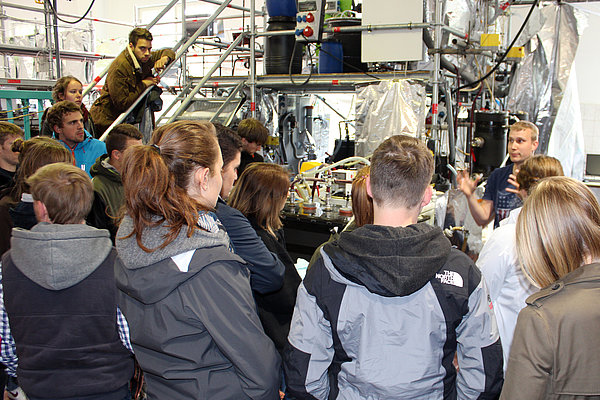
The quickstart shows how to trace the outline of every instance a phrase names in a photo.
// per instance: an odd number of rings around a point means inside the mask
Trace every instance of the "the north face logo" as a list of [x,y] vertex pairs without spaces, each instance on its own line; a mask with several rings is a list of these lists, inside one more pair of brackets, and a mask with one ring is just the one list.
[[437,279],[443,284],[447,284],[459,287],[463,287],[463,279],[461,275],[456,272],[444,270],[443,273],[436,273],[436,279]]

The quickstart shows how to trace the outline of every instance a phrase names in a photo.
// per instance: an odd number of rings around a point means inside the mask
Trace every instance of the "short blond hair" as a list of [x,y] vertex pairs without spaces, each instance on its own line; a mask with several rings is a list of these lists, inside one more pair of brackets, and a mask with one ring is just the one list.
[[89,213],[91,209],[94,195],[91,181],[84,171],[72,165],[64,163],[55,163],[41,167],[26,181],[30,186],[34,200],[41,201],[46,207],[50,220],[56,224],[77,224],[82,222]]
[[531,140],[533,141],[537,141],[539,136],[539,130],[537,126],[533,123],[528,121],[519,121],[510,126],[510,131],[516,131],[529,130],[531,135]]
[[516,234],[517,255],[524,273],[537,287],[546,287],[584,264],[590,257],[592,260],[600,258],[600,205],[591,191],[582,182],[566,177],[549,177],[540,181],[526,200],[517,221]]

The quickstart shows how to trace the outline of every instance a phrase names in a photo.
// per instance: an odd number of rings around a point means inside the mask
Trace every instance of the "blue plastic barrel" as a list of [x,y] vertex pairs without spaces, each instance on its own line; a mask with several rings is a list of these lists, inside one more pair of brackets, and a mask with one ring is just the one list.
[[322,74],[323,73],[343,73],[343,50],[342,43],[335,41],[328,41],[321,44],[321,51],[319,52],[318,63],[318,72]]
[[296,4],[296,0],[267,0],[266,5],[269,16],[281,16],[296,17],[297,9]]

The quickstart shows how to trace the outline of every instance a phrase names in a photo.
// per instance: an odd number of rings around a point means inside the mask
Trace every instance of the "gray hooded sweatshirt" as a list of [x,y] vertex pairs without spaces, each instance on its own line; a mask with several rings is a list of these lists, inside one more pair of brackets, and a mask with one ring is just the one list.
[[[498,395],[502,382],[502,361],[501,348],[491,303],[479,271],[465,254],[453,249],[439,228],[423,224],[416,224],[405,227],[366,225],[351,232],[342,232],[338,239],[325,245],[309,269],[299,289],[284,359],[284,366],[289,393],[293,399],[445,399],[491,399]],[[452,363],[456,353],[460,369],[458,373]]]
[[[196,228],[191,237],[187,238],[187,227],[183,227],[176,239],[162,249],[146,252],[138,246],[135,236],[119,239],[130,234],[134,228],[131,218],[125,217],[120,226],[117,236],[118,259],[115,268],[117,285],[120,290],[119,304],[130,324],[131,339],[138,361],[145,373],[148,399],[217,399],[278,399],[280,360],[273,344],[264,332],[256,312],[249,281],[249,273],[242,259],[228,250],[229,242],[225,231],[211,232]],[[168,230],[163,226],[145,229],[141,242],[148,248],[159,248]]]
[[13,260],[23,274],[44,288],[52,290],[61,290],[72,286],[80,282],[91,274],[107,258],[113,246],[107,230],[99,230],[83,224],[71,224],[63,225],[46,223],[42,222],[36,225],[30,230],[16,228],[12,231],[11,248],[11,255]]
[[[117,324],[116,290],[114,276],[114,261],[116,256],[108,231],[81,224],[51,224],[42,222],[27,230],[16,228],[12,232],[11,249],[2,257],[2,280],[4,305],[10,321],[10,329],[15,341],[18,358],[17,373],[20,385],[31,398],[72,398],[86,396],[105,399],[121,399],[127,391],[127,385],[133,373],[133,357],[121,341]],[[10,363],[17,360],[3,360]]]

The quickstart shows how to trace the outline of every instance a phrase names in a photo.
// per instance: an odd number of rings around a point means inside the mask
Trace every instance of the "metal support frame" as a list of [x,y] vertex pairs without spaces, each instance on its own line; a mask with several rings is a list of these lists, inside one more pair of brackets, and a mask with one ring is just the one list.
[[[41,13],[47,12],[43,9],[23,5],[19,4],[10,3],[0,0],[0,5],[5,7]],[[96,22],[112,24],[124,26],[132,26],[131,24],[118,21],[88,17],[82,19],[85,20]],[[76,15],[59,12],[58,15],[65,17],[76,18],[80,18],[80,16]]]
[[[182,34],[181,38],[182,40],[186,37],[187,33],[187,29],[186,6],[186,0],[181,0],[182,4],[181,5],[181,20]],[[185,52],[181,58],[181,73],[183,78],[183,82],[187,82],[187,53]]]
[[[233,5],[229,5],[228,7],[230,8],[248,12],[251,12],[252,14],[252,7],[249,9],[241,6]],[[217,4],[218,5],[222,4],[222,2],[217,0],[200,0],[202,1],[213,4]],[[264,16],[265,14],[266,13],[260,12],[259,11],[259,15]]]
[[213,122],[220,115],[227,105],[229,105],[232,101],[236,94],[240,91],[243,86],[244,82],[242,80],[231,92],[225,101],[219,108],[213,116],[211,117],[210,122]]
[[190,81],[180,92],[174,100],[164,111],[160,117],[156,121],[157,126],[166,116],[169,112],[179,101],[185,97],[189,89],[191,88],[192,84]]
[[[432,73],[432,105],[431,109],[432,117],[432,138],[434,139],[435,147],[435,154],[439,154],[439,138],[438,113],[439,91],[439,87],[441,76],[440,72],[441,62],[441,54],[437,51],[434,53],[434,65]],[[434,24],[435,28],[434,47],[437,50],[441,49],[442,15],[442,7],[441,0],[435,0],[435,15]]]
[[[54,49],[56,64],[56,74],[55,78],[62,76],[61,60],[60,53],[59,35],[58,28],[58,20],[57,15],[53,12],[53,17],[54,43]],[[53,5],[55,11],[57,8],[57,0],[53,0]]]
[[219,68],[221,64],[229,55],[241,42],[246,35],[245,33],[241,33],[236,39],[228,48],[219,59],[211,68],[209,71],[194,88],[170,118],[167,122],[168,123],[174,122],[178,115],[184,111],[188,107],[194,96],[195,96],[211,77],[214,72]]
[[250,89],[251,99],[250,109],[252,118],[256,118],[256,52],[255,45],[256,35],[256,31],[255,16],[256,18],[255,0],[250,0],[251,4],[250,15],[250,46],[251,50],[250,57],[250,79],[248,83]]
[[[335,32],[345,33],[384,30],[391,30],[406,29],[410,30],[415,29],[422,29],[431,28],[433,24],[427,23],[404,23],[401,24],[364,25],[341,27],[336,27]],[[260,32],[255,35],[258,37],[295,35],[295,30],[285,30],[283,31],[270,31]],[[444,25],[440,28],[462,39],[466,39],[469,35],[456,29]],[[324,33],[334,33],[334,28],[324,28]]]
[[[0,52],[7,54],[31,56],[48,55],[51,59],[53,55],[52,49],[49,52],[47,48],[35,47],[27,47],[0,43]],[[61,59],[87,60],[91,60],[95,61],[101,59],[112,58],[107,56],[95,53],[80,51],[71,51],[61,50]]]
[[53,63],[51,43],[52,43],[51,21],[50,17],[51,11],[48,3],[44,2],[44,9],[45,31],[46,47],[48,59],[49,71],[49,77],[54,77],[55,73]]
[[[225,49],[229,46],[229,44],[220,42],[212,42],[206,41],[198,40],[197,39],[196,44],[211,46],[212,46]],[[251,50],[251,48],[247,47],[238,46],[235,50],[239,50],[241,51],[248,52],[248,54]],[[265,52],[262,50],[257,50],[257,53],[262,54]]]

